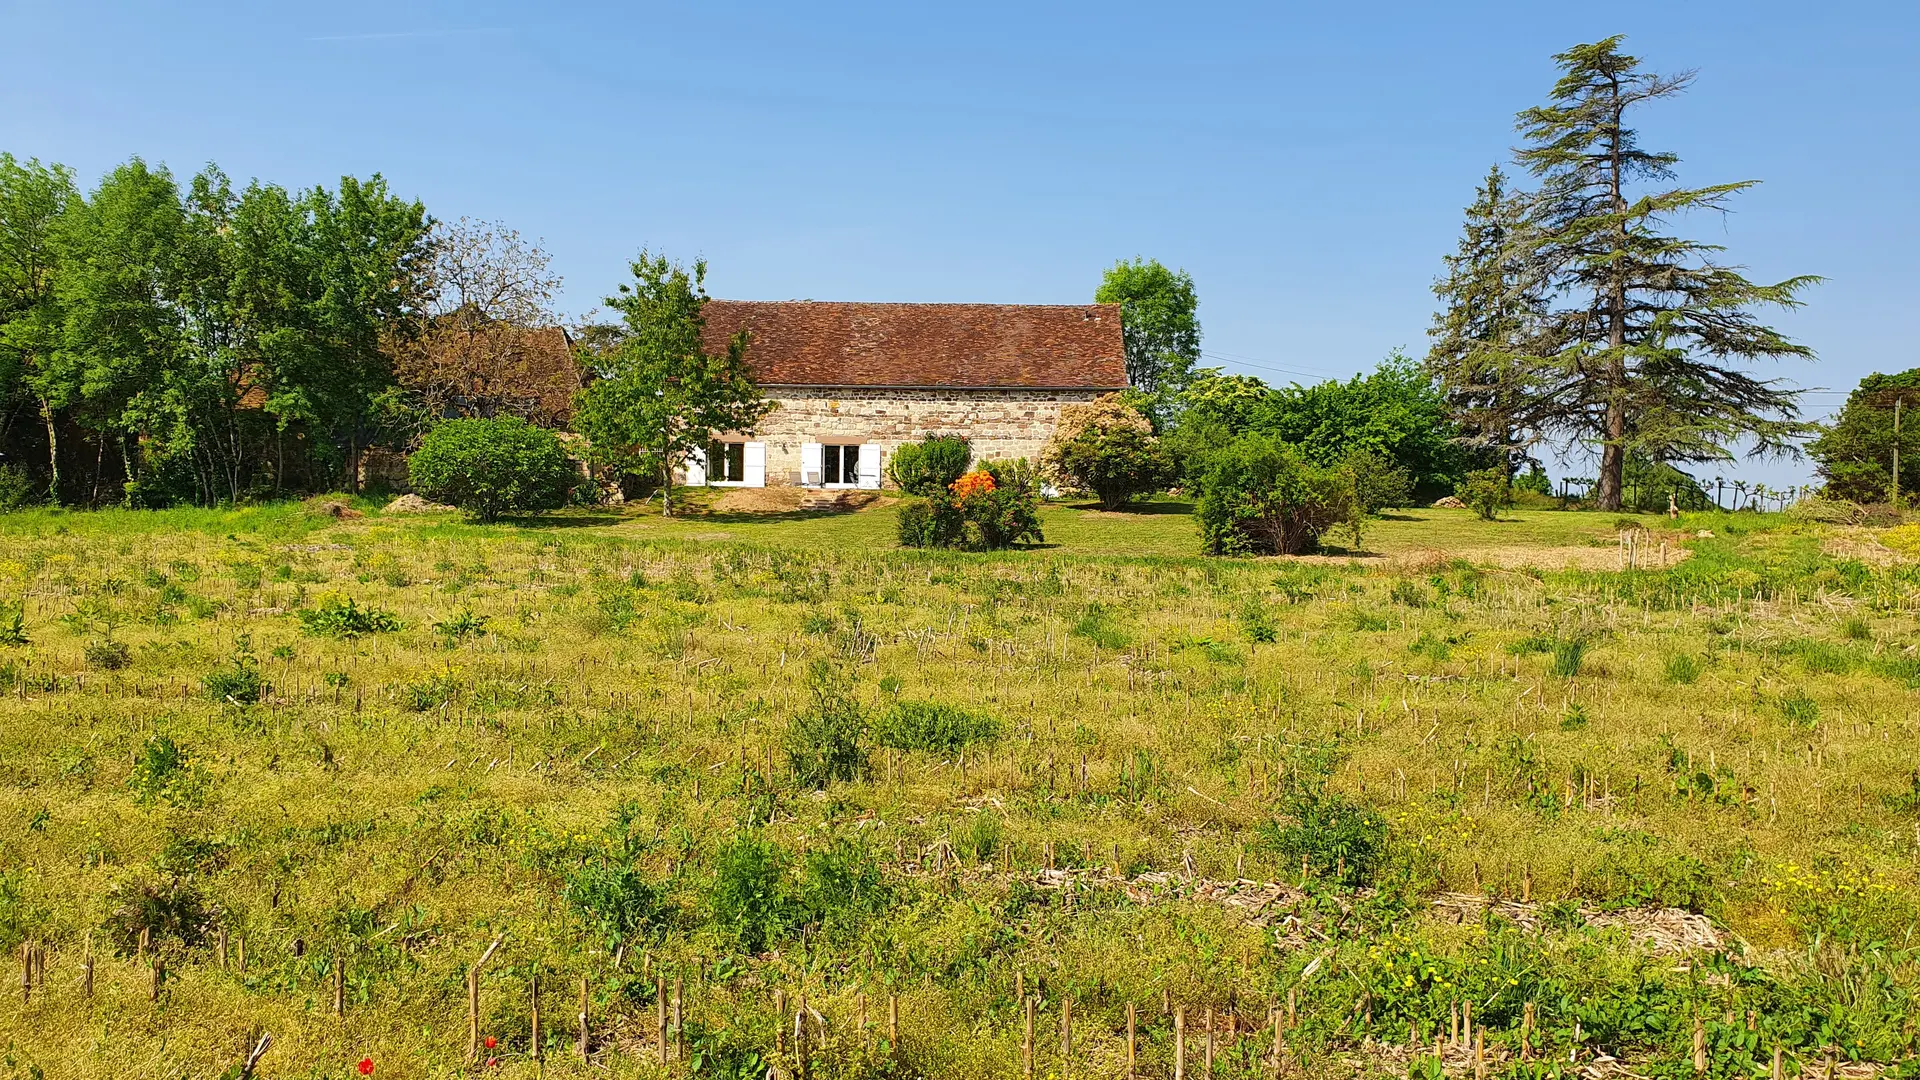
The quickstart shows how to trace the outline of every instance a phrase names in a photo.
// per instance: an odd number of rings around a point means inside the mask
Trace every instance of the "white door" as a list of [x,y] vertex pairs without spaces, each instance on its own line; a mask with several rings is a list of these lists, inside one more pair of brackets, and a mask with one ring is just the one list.
[[706,482],[706,455],[704,450],[695,449],[687,457],[685,467],[685,483],[689,486],[704,486]]
[[747,442],[744,448],[744,464],[743,485],[750,487],[765,487],[765,458],[766,444],[762,442]]
[[879,489],[881,482],[881,449],[878,444],[868,443],[860,446],[858,456],[858,487],[862,489]]
[[801,484],[807,486],[818,486],[822,484],[824,471],[823,458],[823,445],[818,443],[802,443]]

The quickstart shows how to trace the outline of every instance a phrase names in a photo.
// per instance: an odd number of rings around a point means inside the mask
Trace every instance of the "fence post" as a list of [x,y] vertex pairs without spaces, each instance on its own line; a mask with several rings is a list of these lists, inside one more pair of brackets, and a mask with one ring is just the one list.
[[1174,1010],[1173,1020],[1174,1036],[1174,1080],[1185,1080],[1185,1015],[1184,1004]]
[[578,1051],[582,1062],[586,1063],[589,1059],[589,983],[588,977],[582,976],[579,983],[578,1042]]
[[1024,999],[1024,1031],[1022,1048],[1023,1060],[1023,1077],[1027,1080],[1032,1080],[1034,1071],[1034,1048],[1033,1044],[1034,1024],[1034,999],[1030,996]]
[[1127,1025],[1126,1055],[1128,1080],[1135,1080],[1136,1075],[1136,1015],[1134,1003],[1129,1002],[1126,1009]]

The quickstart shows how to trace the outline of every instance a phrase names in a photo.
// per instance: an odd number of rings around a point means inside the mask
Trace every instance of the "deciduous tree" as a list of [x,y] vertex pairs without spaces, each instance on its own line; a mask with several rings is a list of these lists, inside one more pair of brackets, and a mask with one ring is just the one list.
[[1106,271],[1094,297],[1096,303],[1120,304],[1122,311],[1126,371],[1131,387],[1148,395],[1163,395],[1177,390],[1187,381],[1200,357],[1200,325],[1197,318],[1197,294],[1191,277],[1184,271],[1171,271],[1156,260],[1120,261]]
[[745,361],[750,339],[745,331],[736,333],[719,353],[708,353],[703,343],[706,263],[698,260],[690,269],[645,251],[630,266],[635,280],[604,302],[622,316],[625,335],[609,335],[607,349],[582,355],[591,380],[576,396],[575,427],[588,438],[597,460],[636,473],[651,468],[663,484],[663,512],[670,514],[672,476],[695,451],[703,451],[716,433],[750,432],[773,407],[754,383]]

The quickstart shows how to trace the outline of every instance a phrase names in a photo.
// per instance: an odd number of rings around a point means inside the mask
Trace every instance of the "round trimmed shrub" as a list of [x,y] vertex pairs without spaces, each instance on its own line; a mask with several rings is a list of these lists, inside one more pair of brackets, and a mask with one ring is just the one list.
[[562,507],[581,477],[555,434],[516,418],[446,420],[430,430],[409,460],[409,478],[413,488],[426,498],[456,506],[480,522],[493,522],[504,514],[537,512]]

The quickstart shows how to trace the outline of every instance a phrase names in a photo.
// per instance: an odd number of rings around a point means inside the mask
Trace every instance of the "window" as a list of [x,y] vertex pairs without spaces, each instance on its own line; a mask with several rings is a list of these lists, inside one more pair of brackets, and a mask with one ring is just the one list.
[[827,444],[822,447],[824,484],[857,484],[859,480],[859,446],[855,444]]
[[746,479],[745,458],[746,444],[741,442],[716,442],[709,444],[707,456],[707,482],[712,483],[740,483]]

